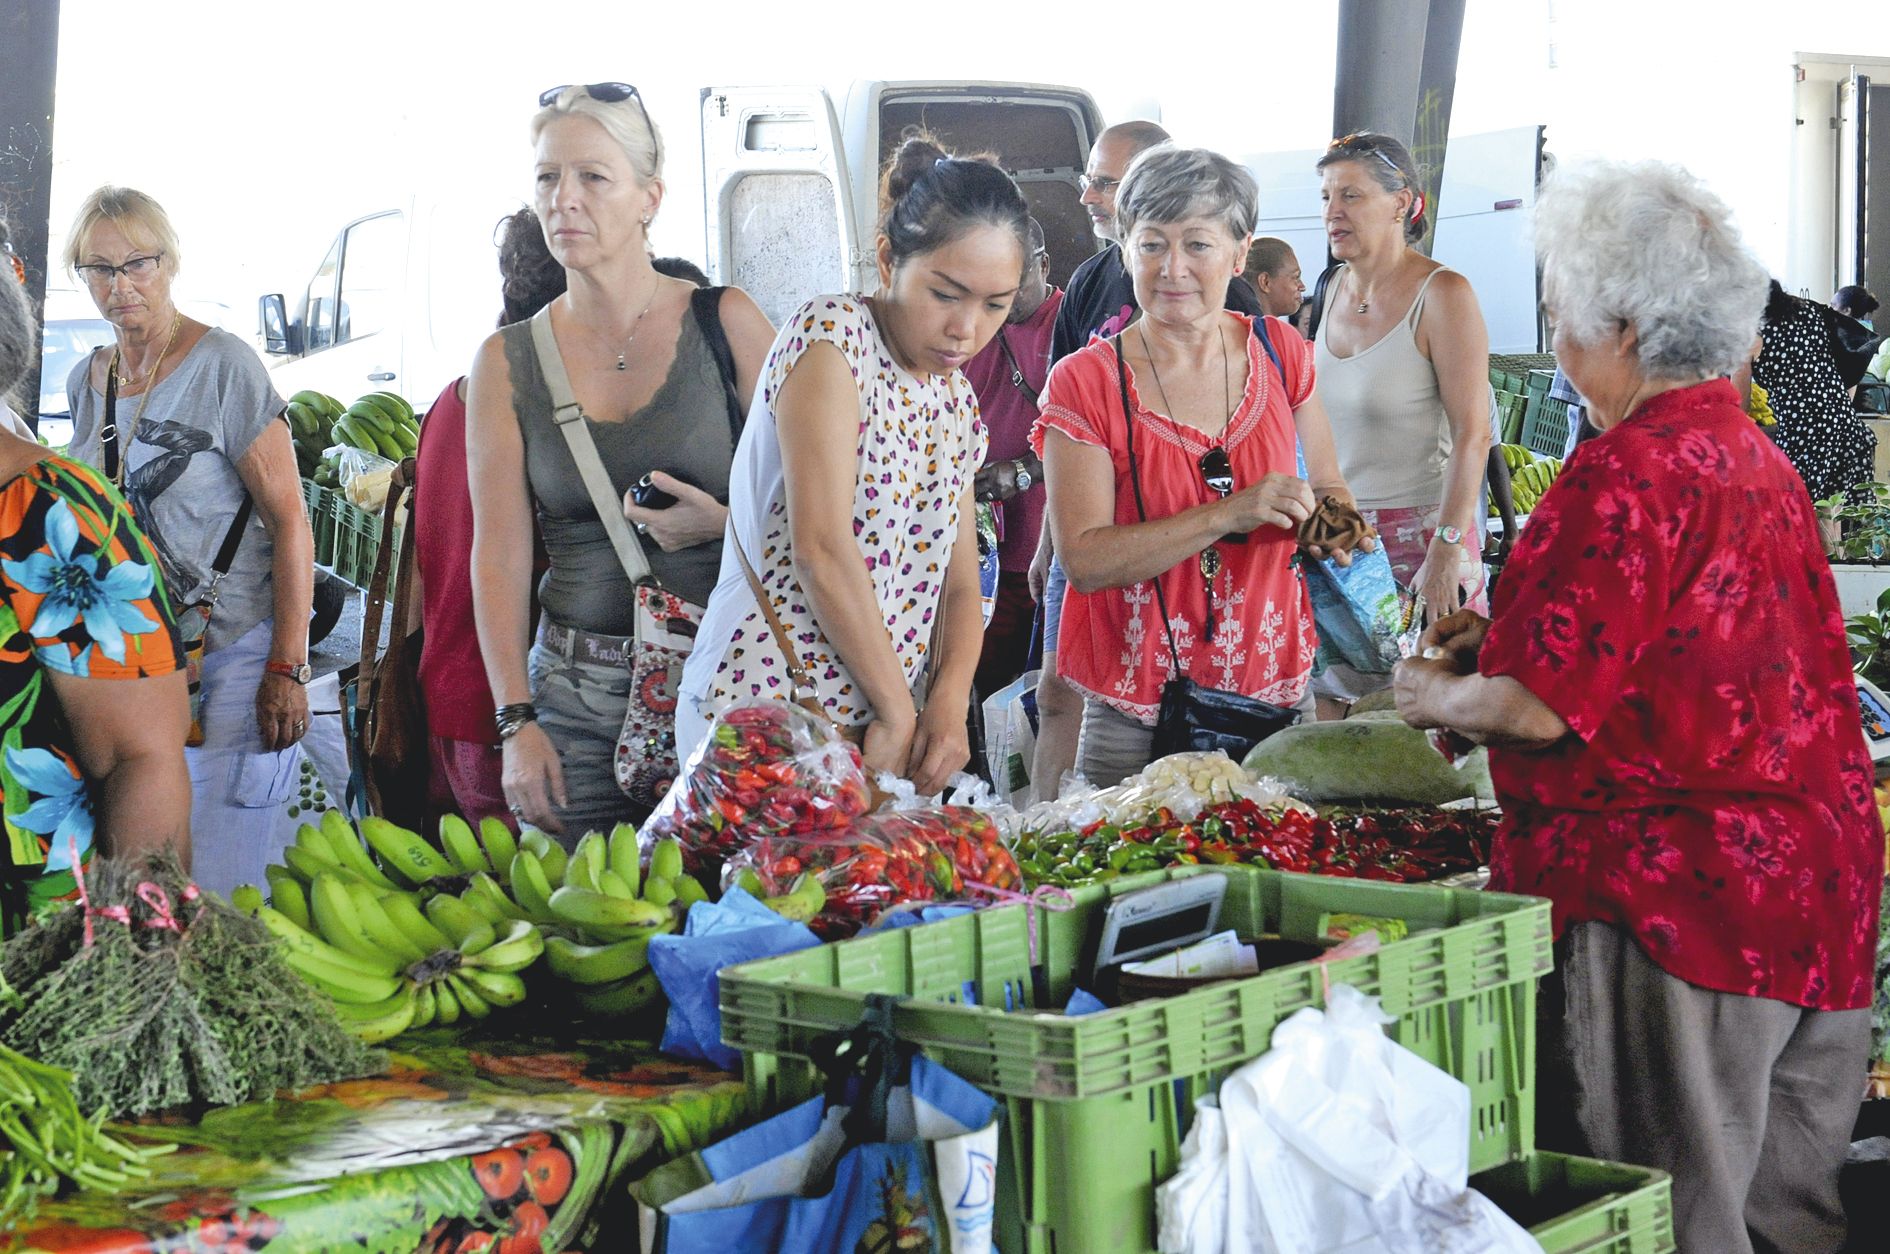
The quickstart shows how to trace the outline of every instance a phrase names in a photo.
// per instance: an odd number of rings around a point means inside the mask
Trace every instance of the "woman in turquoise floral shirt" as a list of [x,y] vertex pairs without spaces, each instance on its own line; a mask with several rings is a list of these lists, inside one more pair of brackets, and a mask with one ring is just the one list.
[[[96,846],[121,856],[170,847],[189,865],[189,783],[182,753],[188,715],[181,652],[156,558],[125,504],[96,471],[0,430],[0,937],[9,934],[29,915],[74,891],[73,860],[85,861]],[[38,352],[22,288],[0,273],[0,395],[12,387]]]

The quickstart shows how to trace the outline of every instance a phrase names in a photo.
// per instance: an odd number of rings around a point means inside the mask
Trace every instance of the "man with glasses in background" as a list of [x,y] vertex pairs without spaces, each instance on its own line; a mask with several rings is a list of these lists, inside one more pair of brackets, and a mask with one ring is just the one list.
[[976,500],[994,505],[998,516],[998,585],[973,686],[981,701],[1011,683],[1025,670],[1031,643],[1034,599],[1028,575],[1043,526],[1045,496],[1041,462],[1029,447],[1029,436],[1038,416],[1038,398],[1047,377],[1050,341],[1064,294],[1048,281],[1048,254],[1041,224],[1030,219],[1031,253],[1009,317],[992,342],[962,367],[976,394],[990,441],[987,458],[974,483]]
[[[1050,368],[1085,345],[1093,335],[1113,336],[1134,318],[1138,310],[1132,279],[1123,260],[1116,219],[1116,191],[1132,162],[1147,149],[1171,142],[1170,134],[1153,122],[1137,120],[1112,125],[1100,134],[1089,155],[1086,172],[1079,181],[1082,202],[1104,247],[1074,271],[1056,317],[1050,352]],[[1075,763],[1083,700],[1056,673],[1056,650],[1066,578],[1055,554],[1051,528],[1045,525],[1030,569],[1029,584],[1043,605],[1044,639],[1043,677],[1037,691],[1039,730],[1031,777],[1039,800],[1055,797],[1062,777]],[[1236,275],[1228,285],[1224,307],[1251,317],[1263,312],[1253,289]]]

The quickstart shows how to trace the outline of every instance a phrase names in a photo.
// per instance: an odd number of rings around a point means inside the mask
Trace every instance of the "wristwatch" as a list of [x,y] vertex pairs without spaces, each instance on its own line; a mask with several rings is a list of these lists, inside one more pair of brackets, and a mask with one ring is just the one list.
[[296,683],[305,686],[310,683],[313,677],[312,667],[306,662],[299,663],[271,660],[265,663],[266,673],[282,676],[290,679]]
[[1017,460],[1014,480],[1016,487],[1016,492],[1021,494],[1030,490],[1035,481],[1034,477],[1021,460]]
[[1461,528],[1446,525],[1437,529],[1436,536],[1447,543],[1461,545],[1464,533]]

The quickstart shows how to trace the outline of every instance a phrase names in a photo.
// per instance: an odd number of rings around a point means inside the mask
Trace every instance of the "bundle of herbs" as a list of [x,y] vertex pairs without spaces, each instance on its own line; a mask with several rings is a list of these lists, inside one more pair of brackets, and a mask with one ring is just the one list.
[[385,1070],[384,1056],[364,1046],[342,1027],[333,1010],[283,960],[265,927],[194,886],[171,857],[130,860],[97,859],[83,877],[80,901],[17,933],[0,951],[0,977],[18,996],[0,1009],[0,1042],[41,1063],[71,1072],[78,1107],[123,1117],[187,1103],[235,1103],[267,1097],[277,1090],[354,1078]]

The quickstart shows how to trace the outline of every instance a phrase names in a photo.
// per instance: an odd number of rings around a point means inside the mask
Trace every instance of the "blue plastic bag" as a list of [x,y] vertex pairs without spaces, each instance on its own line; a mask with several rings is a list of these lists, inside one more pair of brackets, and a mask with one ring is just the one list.
[[852,1042],[875,1041],[856,1061],[864,1067],[831,1077],[827,1093],[659,1169],[630,1187],[641,1209],[642,1254],[855,1254],[859,1250],[930,1251],[941,1254],[992,1254],[991,1232],[995,1209],[999,1102],[940,1065],[912,1054],[890,1039],[889,1001],[877,1000],[878,1026],[855,1033]]
[[1318,669],[1340,662],[1364,674],[1390,674],[1400,657],[1397,639],[1405,616],[1400,590],[1381,542],[1378,550],[1352,552],[1349,566],[1342,566],[1332,559],[1316,561],[1301,557],[1300,564],[1310,596],[1318,639]]
[[739,1070],[741,1055],[721,1042],[718,972],[726,966],[816,946],[822,942],[805,924],[786,920],[738,887],[731,887],[718,902],[698,902],[690,908],[682,935],[657,936],[650,941],[648,959],[671,1004],[660,1049],[676,1057],[700,1059],[727,1070]]

